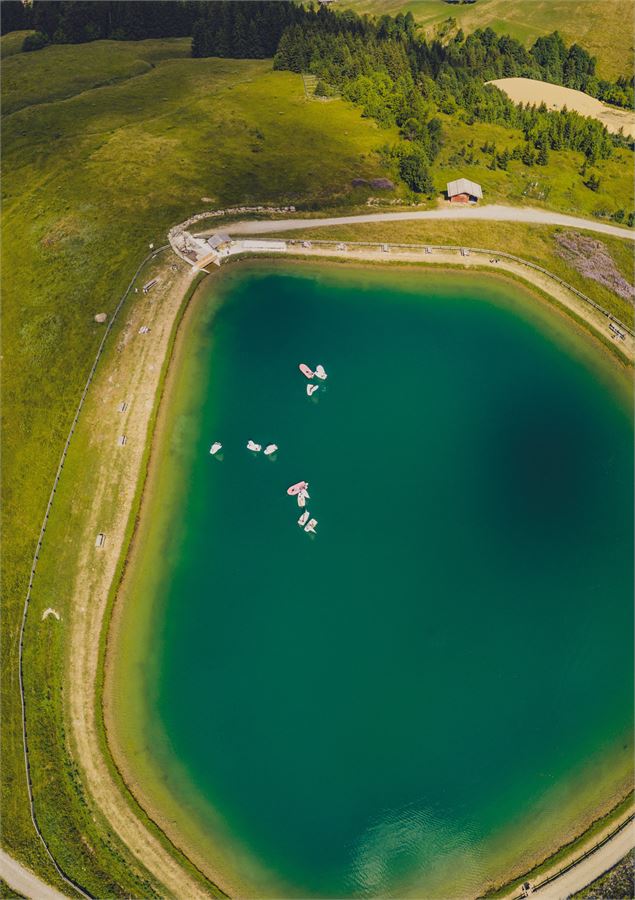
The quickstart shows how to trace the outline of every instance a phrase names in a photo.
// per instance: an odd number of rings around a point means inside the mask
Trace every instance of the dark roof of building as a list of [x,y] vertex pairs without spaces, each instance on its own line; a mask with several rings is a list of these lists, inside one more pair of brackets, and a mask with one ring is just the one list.
[[207,243],[214,249],[231,242],[231,238],[228,234],[224,233],[217,233],[208,239]]

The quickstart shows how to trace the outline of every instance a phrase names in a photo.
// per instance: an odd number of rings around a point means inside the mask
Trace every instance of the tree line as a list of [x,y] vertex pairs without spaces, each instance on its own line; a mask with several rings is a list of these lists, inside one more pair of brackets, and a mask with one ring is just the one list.
[[163,0],[156,2],[141,0],[102,0],[95,2],[88,0],[35,0],[27,6],[18,0],[2,0],[0,6],[2,33],[18,30],[32,30],[36,33],[27,37],[24,44],[24,50],[38,49],[49,43],[82,43],[100,39],[132,40],[167,37],[185,37],[191,35],[194,23],[202,15],[201,4],[195,0]]
[[[317,93],[328,94],[335,91],[362,107],[363,113],[385,126],[397,125],[406,144],[392,149],[401,175],[414,191],[422,190],[415,185],[431,184],[428,170],[440,148],[440,123],[435,113],[459,114],[470,124],[480,121],[522,130],[528,147],[519,156],[527,164],[547,165],[549,151],[569,149],[581,152],[590,164],[609,157],[620,138],[611,136],[600,122],[567,110],[549,111],[544,103],[538,107],[513,103],[503,92],[485,82],[502,76],[521,75],[545,79],[546,75],[556,77],[555,53],[570,82],[580,83],[595,67],[589,55],[574,46],[565,51],[558,33],[538,40],[529,51],[509,36],[498,37],[491,28],[477,30],[466,38],[460,32],[449,45],[416,39],[412,19],[407,16],[358,21],[332,12],[293,23],[283,32],[274,59],[274,68],[310,72],[318,77]],[[497,154],[494,166],[506,169],[509,156]]]
[[304,19],[306,12],[302,6],[286,2],[251,2],[243,0],[240,2],[216,2],[200,4],[200,15],[193,24],[192,37],[192,57],[198,57],[267,58],[274,56],[282,35],[287,28]]
[[[462,31],[446,46],[438,40],[430,43],[416,39],[412,13],[374,18],[343,12],[277,0],[159,0],[34,0],[26,5],[19,0],[1,0],[0,31],[31,30],[36,32],[25,39],[24,50],[37,49],[49,43],[79,43],[100,39],[137,40],[147,38],[192,36],[192,55],[257,58],[274,56],[286,28],[298,24],[309,29],[318,25],[321,32],[355,34],[363,39],[396,40],[403,42],[418,61],[420,70],[435,77],[443,68],[464,69],[485,79],[519,76],[536,78],[580,90],[609,103],[628,108],[633,108],[635,78],[621,77],[613,82],[597,77],[595,58],[576,43],[568,47],[557,32],[537,39],[529,51],[519,41],[507,36],[498,37],[491,29],[480,30],[465,38]],[[298,59],[288,60],[288,67],[297,70]]]
[[[462,31],[446,46],[438,40],[430,43],[416,39],[413,14],[372,18],[354,13],[273,0],[252,1],[236,0],[90,0],[34,0],[26,5],[19,0],[1,0],[0,31],[31,30],[36,33],[26,38],[24,49],[38,49],[48,43],[77,43],[106,38],[124,40],[192,36],[192,56],[220,56],[242,58],[270,57],[274,55],[285,29],[297,24],[310,28],[317,25],[322,33],[349,33],[364,38],[389,39],[402,41],[417,59],[422,70],[434,77],[445,67],[468,70],[484,79],[519,76],[536,78],[580,90],[615,105],[633,108],[635,78],[621,77],[613,82],[598,78],[595,58],[577,44],[567,47],[558,32],[539,38],[529,50],[510,36],[499,37],[490,29],[480,30],[465,38]],[[298,60],[290,59],[288,67],[295,69]]]
[[[614,83],[600,81],[595,74],[595,59],[576,43],[568,47],[557,32],[537,39],[529,49],[508,35],[498,36],[491,28],[479,29],[466,37],[461,30],[448,42],[420,40],[412,13],[378,17],[360,16],[352,12],[272,0],[160,0],[104,0],[98,3],[82,0],[36,0],[27,8],[17,0],[2,0],[3,29],[36,28],[35,44],[77,42],[107,37],[120,40],[191,35],[193,57],[274,58],[274,68],[316,74],[318,94],[340,93],[383,126],[397,125],[404,140],[390,151],[402,177],[413,190],[424,193],[433,190],[429,170],[441,147],[441,125],[436,113],[459,114],[469,123],[486,122],[521,129],[528,146],[519,154],[524,163],[546,165],[549,150],[571,149],[583,153],[588,163],[609,157],[615,144],[628,142],[610,134],[599,122],[566,110],[555,112],[545,106],[515,105],[504,93],[484,82],[502,77],[518,76],[535,78],[606,96],[625,105],[633,102],[633,80],[621,79]],[[493,164],[501,168],[507,165],[505,154],[494,154]]]

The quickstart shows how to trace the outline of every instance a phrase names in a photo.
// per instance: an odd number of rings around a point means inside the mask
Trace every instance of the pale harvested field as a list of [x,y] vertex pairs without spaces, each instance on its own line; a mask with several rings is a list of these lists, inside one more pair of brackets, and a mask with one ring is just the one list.
[[511,100],[518,103],[540,105],[543,101],[549,109],[562,109],[565,105],[569,110],[574,110],[584,116],[596,118],[611,132],[617,133],[622,127],[624,134],[635,137],[635,115],[632,111],[622,110],[609,106],[583,92],[533,79],[516,77],[499,79],[489,82],[505,92]]

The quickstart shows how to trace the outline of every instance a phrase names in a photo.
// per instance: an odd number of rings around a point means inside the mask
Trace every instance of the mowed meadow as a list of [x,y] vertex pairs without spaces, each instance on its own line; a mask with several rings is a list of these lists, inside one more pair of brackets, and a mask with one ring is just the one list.
[[[135,43],[101,42],[76,46],[54,46],[37,53],[11,55],[3,64],[3,336],[3,516],[4,546],[2,787],[4,842],[15,855],[36,867],[46,864],[30,823],[24,779],[17,670],[17,634],[35,545],[59,456],[104,327],[94,322],[96,312],[112,312],[151,243],[164,244],[168,228],[197,210],[236,203],[309,201],[321,206],[349,192],[352,177],[369,178],[383,174],[376,151],[387,135],[348,104],[330,102],[326,118],[323,104],[306,101],[301,76],[271,72],[271,62],[187,58],[190,40],[170,39]],[[1,40],[13,48],[13,34]]]
[[[21,54],[16,34],[3,36],[3,363],[3,571],[4,577],[2,806],[4,844],[17,857],[52,879],[52,870],[36,840],[29,816],[25,785],[17,672],[18,631],[33,553],[57,462],[104,327],[94,322],[96,312],[111,314],[151,242],[161,246],[170,226],[203,209],[239,204],[294,204],[302,208],[345,211],[362,207],[372,189],[351,189],[352,178],[395,177],[382,161],[382,148],[398,138],[395,130],[383,129],[345,101],[308,101],[300,75],[272,71],[271,60],[189,59],[189,38],[51,46],[35,53]],[[581,154],[551,152],[548,166],[531,169],[550,190],[526,194],[527,173],[514,161],[507,172],[489,170],[479,143],[495,140],[500,150],[519,142],[520,136],[498,126],[472,126],[450,116],[443,117],[444,145],[434,175],[438,187],[461,173],[483,182],[487,201],[502,200],[592,215],[597,204],[632,207],[631,155],[624,149],[598,165],[603,182],[597,194],[582,186],[580,175]],[[38,789],[38,813],[48,828],[61,827],[83,835],[102,826],[87,819],[70,756],[61,766]],[[530,234],[532,258],[570,280],[607,307],[606,292],[555,257],[552,231],[515,227],[513,251],[527,247],[524,237]],[[102,846],[90,834],[86,843],[66,841],[64,864],[80,876],[88,861],[114,874],[125,869],[117,848]],[[391,231],[439,243],[477,243],[484,238],[482,222]],[[100,895],[132,894],[136,885],[103,880]],[[621,270],[628,272],[629,256],[616,239],[613,250]],[[491,226],[488,235],[503,250],[508,228]],[[48,668],[62,670],[62,651],[58,645],[47,647],[48,655],[61,654]],[[474,143],[474,164],[467,168],[459,151],[471,152]],[[34,709],[31,725],[34,730],[45,710]],[[405,188],[400,185],[391,197],[406,198]]]

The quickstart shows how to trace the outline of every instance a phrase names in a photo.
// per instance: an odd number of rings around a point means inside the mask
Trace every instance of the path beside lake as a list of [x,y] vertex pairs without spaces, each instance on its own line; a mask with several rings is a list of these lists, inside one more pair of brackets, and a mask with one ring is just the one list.
[[631,822],[609,841],[586,859],[541,889],[536,890],[533,894],[541,900],[565,900],[573,894],[583,889],[621,861],[635,845],[635,822]]

